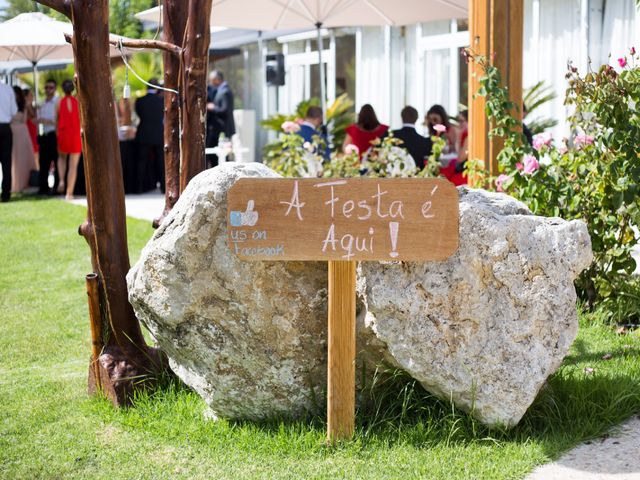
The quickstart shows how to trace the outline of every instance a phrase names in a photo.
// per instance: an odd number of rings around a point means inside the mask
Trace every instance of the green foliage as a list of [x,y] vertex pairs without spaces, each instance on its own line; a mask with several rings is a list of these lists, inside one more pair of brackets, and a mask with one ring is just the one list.
[[508,93],[501,83],[499,71],[483,58],[475,57],[485,71],[479,94],[486,96],[486,110],[495,127],[490,134],[505,137],[505,146],[498,156],[501,174],[496,181],[498,190],[503,190],[526,203],[535,214],[583,220],[587,223],[595,259],[590,268],[581,274],[576,284],[581,297],[593,304],[597,299],[611,299],[622,291],[636,265],[629,252],[638,240],[632,226],[640,225],[639,187],[640,183],[640,119],[636,105],[640,104],[640,70],[637,56],[633,50],[620,74],[607,64],[582,76],[571,66],[567,78],[569,83],[565,103],[573,107],[574,113],[570,118],[573,140],[565,139],[558,147],[548,133],[536,136],[533,149],[525,142],[517,121],[510,113],[515,106],[508,100]]
[[110,32],[119,35],[131,38],[141,38],[143,35],[142,23],[134,17],[134,13],[153,7],[158,3],[154,0],[109,0],[109,18]]
[[[354,116],[351,110],[354,104],[346,93],[341,95],[327,108],[325,122],[328,131],[328,135],[333,144],[330,146],[332,150],[339,150],[342,146],[344,139],[346,135],[345,131],[348,126],[354,122]],[[280,132],[283,124],[289,121],[293,122],[305,118],[307,111],[310,106],[319,106],[320,102],[318,98],[314,98],[300,102],[297,106],[295,112],[288,114],[276,114],[261,122],[262,127],[272,131]],[[283,148],[279,139],[265,146],[264,153],[265,157],[274,159]]]
[[6,4],[7,4],[0,15],[2,20],[8,20],[22,13],[40,12],[62,21],[68,21],[68,18],[56,11],[48,7],[44,6],[33,0],[6,0]]
[[[156,52],[135,53],[128,61],[129,65],[137,74],[147,81],[154,77],[159,79],[163,79],[163,67],[161,54]],[[122,65],[112,70],[113,82],[116,98],[121,98],[125,82],[126,66]],[[128,79],[131,90],[131,97],[136,98],[142,96],[146,93],[147,87],[144,83],[139,80],[129,70],[128,75]]]
[[[39,71],[38,80],[39,85],[38,90],[39,99],[41,100],[45,96],[44,87],[47,80],[54,79],[58,86],[57,95],[63,95],[60,86],[63,80],[69,79],[73,79],[75,74],[75,69],[73,64],[69,64],[63,69]],[[20,81],[31,89],[33,89],[33,75],[30,71],[29,73],[24,73],[19,75]]]
[[527,113],[525,120],[528,127],[534,135],[538,134],[555,127],[559,123],[556,119],[541,117],[536,117],[535,111],[545,104],[552,101],[556,98],[556,94],[551,86],[546,85],[545,81],[540,81],[524,91],[523,101],[527,108]]
[[267,156],[267,163],[273,170],[285,177],[319,177],[322,173],[322,166],[323,158],[321,154],[326,148],[324,142],[319,136],[315,136],[312,143],[307,143],[297,132],[300,127],[296,122],[286,121],[282,125],[284,132],[280,134],[278,144],[280,145],[279,150],[271,150]]

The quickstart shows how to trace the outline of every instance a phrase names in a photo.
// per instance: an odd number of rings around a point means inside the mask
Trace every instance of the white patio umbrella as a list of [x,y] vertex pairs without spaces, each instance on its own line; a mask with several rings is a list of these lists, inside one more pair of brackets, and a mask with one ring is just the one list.
[[[44,59],[50,60],[55,59],[68,59],[73,57],[72,46],[66,42],[64,34],[72,34],[73,29],[71,23],[58,21],[42,13],[35,12],[21,14],[7,21],[0,24],[0,61],[25,60],[29,61],[33,66],[34,83],[37,87],[37,67],[39,62]],[[34,88],[34,94],[37,104],[37,88]]]
[[[71,23],[58,21],[40,12],[34,12],[20,14],[15,17],[0,24],[0,62],[7,61],[25,60],[31,63],[34,77],[34,97],[37,105],[38,65],[44,60],[62,60],[73,61],[73,47],[65,40],[65,34],[73,35],[73,28]],[[121,55],[116,48],[111,47],[110,56]],[[112,38],[119,38],[113,34]]]
[[[212,25],[261,31],[272,30],[310,28],[315,27],[317,31],[322,110],[326,110],[326,100],[324,71],[322,67],[321,28],[356,26],[376,26],[387,25],[398,26],[423,22],[467,17],[468,11],[468,0],[213,0],[211,17]],[[136,17],[143,21],[157,22],[160,16],[159,7],[138,13]]]

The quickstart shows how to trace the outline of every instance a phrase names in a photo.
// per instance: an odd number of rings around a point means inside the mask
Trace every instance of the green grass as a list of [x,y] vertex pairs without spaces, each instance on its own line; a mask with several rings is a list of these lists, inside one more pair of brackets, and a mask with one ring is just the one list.
[[[155,393],[139,396],[133,408],[114,410],[104,399],[88,398],[85,392],[90,344],[84,277],[90,270],[89,248],[75,230],[85,217],[84,209],[56,200],[38,200],[25,196],[0,207],[0,477],[9,479],[62,478],[94,479],[181,478],[361,478],[516,479],[585,439],[596,437],[640,410],[640,335],[619,335],[603,321],[604,314],[582,315],[580,335],[562,368],[553,376],[519,426],[509,431],[490,430],[434,398],[400,374],[385,380],[358,414],[356,438],[335,447],[325,446],[324,419],[291,422],[253,423],[203,420],[204,404],[199,397],[176,381]],[[128,220],[129,238],[133,261],[152,232],[149,222]],[[608,353],[613,354],[612,360],[601,360]],[[585,374],[586,366],[595,370]]]

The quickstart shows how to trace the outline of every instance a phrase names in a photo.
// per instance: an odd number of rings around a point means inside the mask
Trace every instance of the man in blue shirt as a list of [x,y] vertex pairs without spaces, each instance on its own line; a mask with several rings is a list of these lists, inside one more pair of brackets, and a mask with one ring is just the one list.
[[328,161],[330,157],[330,152],[326,130],[326,129],[323,125],[323,113],[321,108],[317,106],[309,106],[307,112],[307,113],[298,133],[306,142],[313,143],[315,139],[313,138],[318,136],[324,144],[320,147],[323,151],[322,156]]

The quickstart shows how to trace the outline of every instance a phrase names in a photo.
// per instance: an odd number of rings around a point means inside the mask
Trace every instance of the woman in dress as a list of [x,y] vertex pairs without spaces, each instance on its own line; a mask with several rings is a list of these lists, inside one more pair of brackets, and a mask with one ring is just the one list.
[[443,132],[447,139],[447,153],[452,153],[456,151],[457,143],[457,130],[451,123],[448,115],[443,106],[435,104],[429,109],[426,115],[424,124],[428,129],[429,136],[440,136],[440,133],[437,132],[434,127],[439,124],[446,127],[446,132]]
[[15,85],[14,89],[18,111],[14,116],[11,122],[12,138],[12,192],[21,192],[29,187],[29,178],[31,170],[37,170],[37,166],[33,152],[33,147],[26,122],[27,118],[26,111],[26,101],[22,89]]
[[39,146],[37,138],[38,131],[36,124],[36,110],[34,107],[34,103],[33,92],[29,89],[23,89],[26,104],[25,107],[25,111],[27,119],[27,126],[32,143],[35,160],[37,165],[39,165]]
[[79,112],[78,101],[72,94],[74,87],[73,82],[68,79],[62,82],[62,89],[65,95],[58,103],[57,142],[59,155],[58,162],[58,166],[60,174],[60,180],[58,188],[58,193],[64,193],[66,184],[66,200],[73,199],[73,193],[75,186],[78,165],[80,156],[82,149],[80,119]]
[[370,104],[365,104],[361,109],[358,115],[357,123],[350,125],[346,130],[346,136],[343,145],[343,151],[347,154],[347,146],[354,145],[358,148],[360,158],[371,146],[371,142],[384,136],[387,132],[389,127],[379,122],[373,108]]

